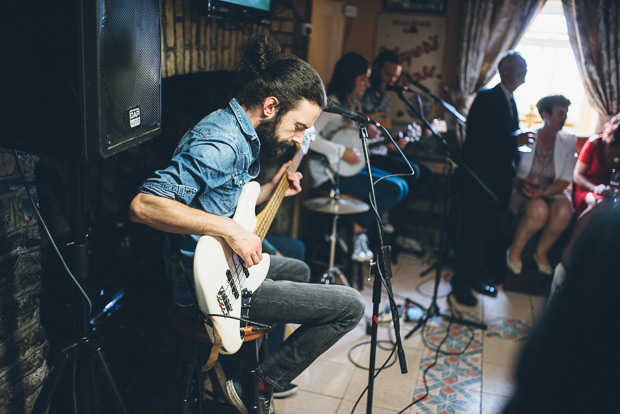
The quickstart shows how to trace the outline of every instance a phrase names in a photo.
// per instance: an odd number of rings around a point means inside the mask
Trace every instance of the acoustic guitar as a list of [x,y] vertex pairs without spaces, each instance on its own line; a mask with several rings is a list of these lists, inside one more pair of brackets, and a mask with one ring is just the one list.
[[[407,143],[414,142],[420,139],[422,132],[422,128],[417,123],[412,123],[403,128],[393,128],[391,121],[386,113],[380,112],[368,116],[372,119],[380,123],[396,139],[405,139]],[[361,153],[363,153],[363,144],[357,129],[349,128],[345,128],[338,131],[332,136],[331,141],[342,145],[346,147],[356,148]],[[339,171],[340,175],[344,177],[349,177],[358,174],[364,167],[364,161],[360,160],[357,164],[350,164],[346,162],[340,162]],[[381,136],[379,137],[367,140],[369,149],[387,145],[392,141],[387,137]]]

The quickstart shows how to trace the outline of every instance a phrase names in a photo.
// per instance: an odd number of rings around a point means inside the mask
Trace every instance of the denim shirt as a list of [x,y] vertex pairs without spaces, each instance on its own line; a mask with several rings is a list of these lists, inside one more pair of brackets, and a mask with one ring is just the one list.
[[[140,188],[140,192],[172,199],[194,208],[200,209],[213,214],[232,218],[243,186],[258,175],[260,169],[258,158],[260,143],[251,121],[236,99],[232,99],[227,107],[214,112],[203,119],[186,133],[179,142],[169,166],[164,169],[156,171]],[[175,235],[165,232],[164,245],[164,263],[172,278],[175,301],[182,306],[189,306],[195,303],[193,288],[193,256],[200,235]],[[177,252],[180,248],[182,262],[188,273],[189,282],[180,267]]]

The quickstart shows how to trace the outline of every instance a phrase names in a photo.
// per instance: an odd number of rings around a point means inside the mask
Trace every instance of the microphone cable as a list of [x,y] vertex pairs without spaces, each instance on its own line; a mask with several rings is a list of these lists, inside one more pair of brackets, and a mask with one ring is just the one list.
[[27,193],[31,203],[41,224],[65,270],[81,294],[84,298],[88,305],[88,316],[90,316],[92,312],[92,301],[71,271],[52,236],[33,198],[24,173],[16,150],[12,151]]

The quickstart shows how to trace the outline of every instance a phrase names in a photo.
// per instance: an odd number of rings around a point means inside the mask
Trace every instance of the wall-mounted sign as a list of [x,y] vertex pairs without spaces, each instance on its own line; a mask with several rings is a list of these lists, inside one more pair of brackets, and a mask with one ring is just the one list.
[[[377,22],[375,54],[387,49],[396,50],[402,63],[403,71],[417,81],[421,83],[436,94],[440,88],[441,69],[443,62],[445,35],[445,17],[437,15],[392,13],[380,13]],[[407,111],[406,106],[395,94],[391,100],[390,116],[393,122],[404,123],[410,123],[415,117]],[[430,117],[433,107],[432,100],[423,96],[420,100],[414,93],[408,98],[416,106],[422,101],[425,118]]]

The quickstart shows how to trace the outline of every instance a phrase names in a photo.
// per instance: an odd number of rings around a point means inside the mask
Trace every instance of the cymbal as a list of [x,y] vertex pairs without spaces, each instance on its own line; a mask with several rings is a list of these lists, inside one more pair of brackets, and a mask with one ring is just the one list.
[[367,211],[369,207],[367,203],[358,200],[326,197],[321,197],[307,200],[303,203],[305,207],[318,212],[333,214],[353,214]]

